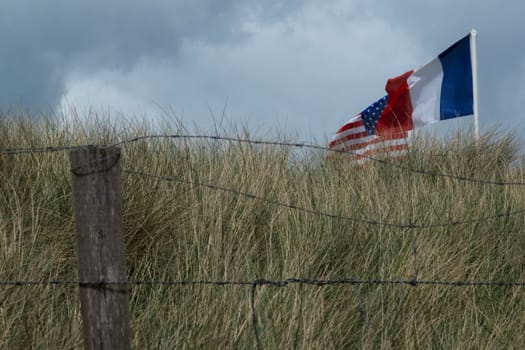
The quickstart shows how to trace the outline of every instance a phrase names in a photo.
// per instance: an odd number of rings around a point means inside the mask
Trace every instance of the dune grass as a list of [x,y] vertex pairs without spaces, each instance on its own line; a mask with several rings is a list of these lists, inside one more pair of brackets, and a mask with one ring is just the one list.
[[[194,185],[198,183],[211,184],[307,209],[347,217],[399,224],[430,225],[478,218],[525,210],[524,186],[496,186],[414,173],[373,162],[363,167],[336,161],[326,162],[320,152],[279,147],[204,140],[149,139],[122,145],[122,184],[127,265],[130,280],[217,280],[252,281],[258,279],[282,280],[290,277],[324,279],[345,278],[459,281],[525,281],[525,258],[524,213],[460,225],[414,229],[403,229],[311,214],[218,189]],[[523,348],[525,315],[524,287],[403,285],[353,285],[315,286],[292,284],[285,287],[258,286],[255,302],[261,344],[264,349],[318,349]],[[64,151],[0,156],[0,280],[77,280],[76,247],[68,154]],[[134,349],[255,348],[255,340],[251,321],[250,286],[132,286],[130,299]],[[0,286],[0,349],[82,349],[80,306],[77,286]],[[469,135],[458,135],[443,143],[434,138],[416,140],[407,159],[398,164],[408,167],[493,181],[525,182],[523,168],[516,160],[518,146],[511,136],[498,136],[492,133],[475,143]],[[0,149],[55,145],[106,144],[153,133],[144,121],[119,126],[101,119],[89,123],[49,121],[6,115],[0,117]],[[175,178],[181,182],[136,175],[134,171]],[[231,136],[251,137],[246,131],[230,130]],[[186,133],[180,125],[164,132]]]

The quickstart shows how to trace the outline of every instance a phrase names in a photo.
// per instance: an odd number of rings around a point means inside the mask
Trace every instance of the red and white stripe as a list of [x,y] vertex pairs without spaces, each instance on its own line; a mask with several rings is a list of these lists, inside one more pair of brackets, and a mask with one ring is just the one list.
[[336,133],[329,144],[329,148],[338,151],[343,151],[349,153],[331,152],[331,156],[338,154],[343,156],[351,160],[354,160],[361,164],[367,161],[367,157],[380,158],[399,158],[405,156],[408,151],[408,142],[407,144],[408,132],[402,132],[386,136],[368,135],[366,131],[360,115],[357,115],[341,127]]

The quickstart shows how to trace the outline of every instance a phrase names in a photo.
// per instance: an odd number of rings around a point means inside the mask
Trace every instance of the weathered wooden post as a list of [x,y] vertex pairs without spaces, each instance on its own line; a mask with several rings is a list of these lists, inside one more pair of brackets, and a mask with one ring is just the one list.
[[[77,240],[79,281],[84,282],[80,286],[80,296],[85,349],[131,349],[131,331],[128,295],[130,290],[127,281],[123,236],[122,203],[120,187],[120,149],[116,147],[87,146],[71,150],[70,159],[73,182],[73,195]],[[120,284],[114,282],[125,282]]]

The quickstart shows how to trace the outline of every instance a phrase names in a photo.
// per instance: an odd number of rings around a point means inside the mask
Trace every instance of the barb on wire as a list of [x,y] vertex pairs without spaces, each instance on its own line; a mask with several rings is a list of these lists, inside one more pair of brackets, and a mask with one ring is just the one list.
[[380,226],[403,229],[415,229],[436,228],[463,225],[486,221],[498,218],[507,217],[525,213],[525,210],[510,212],[508,211],[488,216],[477,218],[440,223],[423,225],[408,223],[392,223],[384,222],[379,220],[353,217],[347,216],[300,207],[299,206],[259,196],[252,193],[240,191],[213,184],[199,182],[181,179],[174,177],[156,175],[138,171],[126,169],[122,171],[130,175],[147,177],[163,181],[181,183],[199,187],[204,187],[230,193],[237,195],[243,196],[269,204],[287,208],[319,216],[329,217],[329,218]]
[[296,284],[321,287],[325,286],[348,285],[399,285],[422,286],[467,287],[525,287],[525,281],[489,280],[424,280],[402,279],[368,279],[350,278],[328,279],[292,278],[281,280],[260,279],[254,280],[230,280],[226,281],[202,280],[141,280],[92,282],[86,281],[64,280],[0,281],[0,286],[7,287],[54,286],[73,286],[95,288],[102,288],[113,285],[144,286],[163,286],[167,287],[186,286],[215,286],[219,287],[238,286],[249,286],[253,288],[253,285],[261,286],[285,287]]
[[[118,146],[137,142],[142,140],[153,139],[204,139],[225,141],[243,143],[258,145],[265,145],[289,147],[306,148],[341,154],[358,155],[353,151],[337,150],[324,146],[304,143],[258,140],[254,140],[222,136],[204,135],[193,135],[177,134],[165,135],[159,134],[157,135],[147,135],[121,141],[113,144],[114,146]],[[359,154],[359,157],[387,166],[416,174],[447,178],[460,181],[477,183],[481,184],[503,186],[525,186],[525,182],[521,181],[513,182],[499,181],[495,181],[472,178],[465,176],[454,175],[430,171],[423,169],[412,168],[405,165],[388,161],[368,155]]]

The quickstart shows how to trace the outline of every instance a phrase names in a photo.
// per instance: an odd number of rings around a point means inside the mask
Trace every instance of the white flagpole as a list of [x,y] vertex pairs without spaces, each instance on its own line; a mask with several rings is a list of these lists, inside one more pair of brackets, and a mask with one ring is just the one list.
[[478,92],[478,78],[477,55],[477,31],[473,28],[470,33],[470,49],[472,70],[473,88],[473,113],[474,121],[475,137],[478,141],[480,137],[479,122],[479,108],[478,101],[479,103]]

